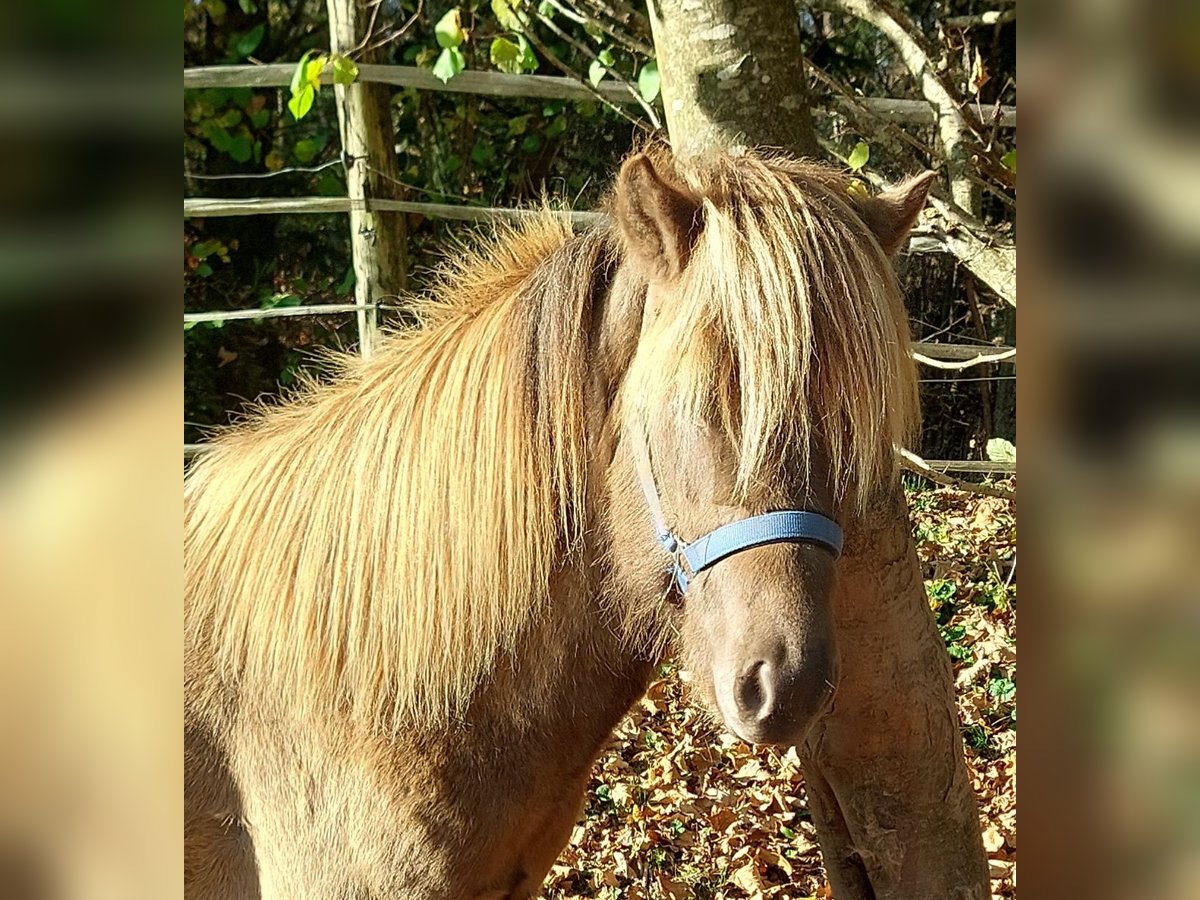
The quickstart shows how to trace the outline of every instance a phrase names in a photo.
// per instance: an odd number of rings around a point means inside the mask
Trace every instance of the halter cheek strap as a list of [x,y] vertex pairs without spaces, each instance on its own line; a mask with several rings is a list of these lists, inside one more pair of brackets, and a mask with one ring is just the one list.
[[768,512],[721,526],[689,543],[685,542],[666,525],[646,442],[641,435],[636,435],[631,441],[639,481],[655,528],[658,541],[671,557],[674,577],[681,592],[685,592],[691,581],[698,574],[736,553],[756,547],[777,543],[809,543],[826,548],[835,558],[840,554],[843,544],[842,528],[830,518],[820,513],[798,510]]

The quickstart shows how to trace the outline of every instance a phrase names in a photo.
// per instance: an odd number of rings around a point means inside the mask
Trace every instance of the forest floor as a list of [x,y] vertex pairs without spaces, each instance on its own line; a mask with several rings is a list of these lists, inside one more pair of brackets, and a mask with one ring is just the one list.
[[[618,729],[595,767],[587,797],[586,814],[548,877],[546,898],[592,897],[627,900],[702,898],[777,898],[783,900],[830,897],[805,796],[804,781],[795,752],[752,747],[733,737],[688,698],[688,675],[668,663]],[[907,494],[930,603],[955,670],[957,698],[967,762],[980,807],[981,829],[989,860],[993,898],[1015,898],[1016,655],[1015,502],[949,491],[920,489]]]

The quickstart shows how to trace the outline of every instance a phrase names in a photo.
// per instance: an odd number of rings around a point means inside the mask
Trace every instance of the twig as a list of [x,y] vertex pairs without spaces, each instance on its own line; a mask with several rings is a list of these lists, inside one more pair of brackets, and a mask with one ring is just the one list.
[[[655,130],[661,130],[662,126],[653,108],[642,98],[638,88],[613,67],[606,66],[607,72],[619,83],[627,89],[631,97],[635,99],[649,118]],[[591,48],[575,39],[562,30],[549,18],[540,13],[535,11],[536,18],[550,30],[577,50],[594,61],[599,61],[599,55]]]
[[[586,79],[565,63],[560,60],[535,34],[531,27],[523,32],[524,37],[556,68],[565,75],[585,88],[601,103],[643,131],[651,131],[644,121],[630,114],[607,98]],[[660,128],[656,121],[655,128]]]
[[948,370],[961,370],[977,365],[996,362],[1016,357],[1016,348],[1011,348],[1002,352],[994,354],[981,354],[971,359],[959,361],[945,361],[932,358],[917,352],[911,352],[912,358],[917,361],[936,368]]
[[919,456],[904,448],[897,448],[904,468],[932,482],[960,491],[1015,501],[1017,497],[1015,492],[1004,489],[962,480],[937,471]]
[[591,16],[575,7],[568,7],[558,0],[546,0],[549,4],[571,20],[583,25],[590,23],[629,50],[651,58],[655,57],[655,50],[653,46],[626,32],[620,31],[597,17]]
[[[416,8],[414,12],[405,23],[398,28],[393,28],[391,32],[384,37],[366,46],[359,45],[351,53],[358,54],[368,53],[396,40],[401,37],[415,24],[422,13],[424,0],[418,0]],[[364,44],[371,38],[375,15],[383,0],[377,0],[370,25],[364,38]]]
[[1016,8],[1008,10],[1000,10],[988,11],[975,15],[950,16],[942,20],[942,24],[947,27],[965,29],[979,27],[1005,24],[1016,20]]

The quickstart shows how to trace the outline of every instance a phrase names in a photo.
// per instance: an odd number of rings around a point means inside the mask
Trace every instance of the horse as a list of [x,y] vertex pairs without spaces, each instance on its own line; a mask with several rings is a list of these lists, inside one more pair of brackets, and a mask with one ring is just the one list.
[[826,709],[839,680],[830,608],[840,534],[897,476],[895,451],[919,424],[906,314],[890,263],[925,203],[931,172],[870,197],[849,176],[821,164],[757,152],[676,160],[667,149],[650,147],[625,160],[606,201],[608,224],[574,234],[565,216],[546,209],[522,224],[500,228],[446,264],[429,292],[411,301],[414,322],[385,336],[371,357],[332,356],[333,374],[224,431],[185,477],[185,887],[189,898],[408,898],[414,900],[525,898],[535,894],[580,816],[590,769],[619,720],[644,691],[665,651],[678,654],[707,708],[746,741],[793,746]]

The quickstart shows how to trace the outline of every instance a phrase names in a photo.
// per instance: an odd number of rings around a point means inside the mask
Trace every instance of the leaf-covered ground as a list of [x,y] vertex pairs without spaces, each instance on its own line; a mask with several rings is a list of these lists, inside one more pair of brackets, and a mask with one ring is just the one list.
[[[732,737],[687,700],[687,674],[667,664],[640,703],[621,724],[597,764],[587,798],[586,814],[549,876],[545,897],[556,898],[775,898],[782,900],[829,896],[795,750],[756,749]],[[923,489],[909,494],[914,529],[931,605],[956,671],[958,704],[969,767],[980,807],[982,829],[996,898],[1015,898],[1016,653],[1015,636],[1015,508],[1006,500]]]

